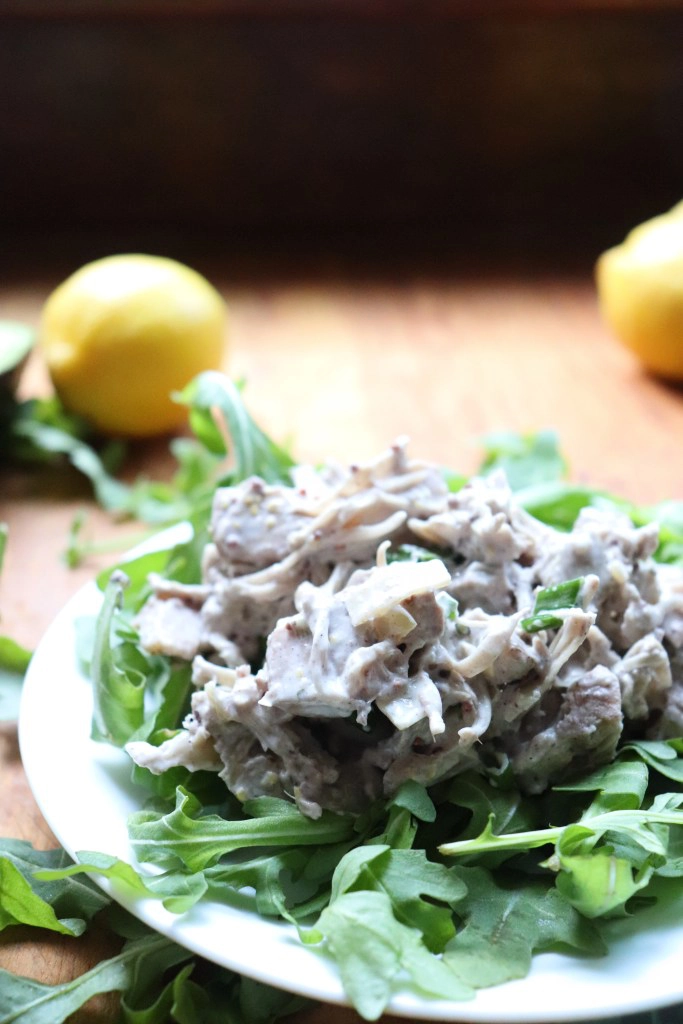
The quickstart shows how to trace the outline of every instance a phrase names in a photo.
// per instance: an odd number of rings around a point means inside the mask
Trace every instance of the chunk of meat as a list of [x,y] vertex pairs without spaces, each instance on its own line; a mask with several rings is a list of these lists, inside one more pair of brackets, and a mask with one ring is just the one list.
[[619,682],[615,674],[603,666],[596,666],[580,679],[572,683],[563,691],[552,691],[558,705],[553,713],[547,705],[540,704],[521,724],[520,731],[503,737],[512,769],[521,787],[531,793],[541,792],[551,784],[578,771],[583,773],[598,765],[607,763],[614,758],[623,723]]
[[152,654],[162,654],[190,661],[198,654],[202,646],[202,620],[199,610],[177,597],[163,598],[154,594],[146,603],[136,621],[142,647]]

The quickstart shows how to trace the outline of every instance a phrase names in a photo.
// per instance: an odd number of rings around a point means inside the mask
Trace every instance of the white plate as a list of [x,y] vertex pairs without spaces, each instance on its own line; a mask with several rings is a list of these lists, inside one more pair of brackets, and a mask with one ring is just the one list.
[[[100,594],[93,583],[79,592],[57,617],[37,649],[26,678],[20,717],[20,744],[24,767],[39,807],[59,841],[72,857],[82,850],[99,851],[133,861],[126,828],[127,815],[140,807],[145,795],[130,783],[130,761],[124,752],[90,740],[91,689],[76,663],[74,624],[77,617],[98,611]],[[657,1008],[683,999],[683,899],[675,906],[642,912],[620,929],[607,958],[583,959],[547,953],[536,958],[528,978],[479,992],[473,1001],[459,1003],[422,999],[407,993],[396,996],[389,1007],[392,1013],[415,1019],[520,1024],[578,1021]],[[262,919],[254,913],[203,900],[187,915],[174,916],[153,900],[131,901],[109,883],[99,882],[109,893],[148,925],[208,959],[255,979],[317,1000],[346,1003],[335,965],[314,949],[301,945],[292,926]]]

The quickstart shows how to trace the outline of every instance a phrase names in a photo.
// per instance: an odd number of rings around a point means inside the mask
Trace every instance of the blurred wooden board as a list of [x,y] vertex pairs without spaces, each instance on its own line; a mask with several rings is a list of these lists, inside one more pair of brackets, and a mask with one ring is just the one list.
[[628,225],[679,200],[683,149],[680,121],[680,58],[683,23],[682,0],[174,0],[0,0],[0,136],[3,141],[3,186],[0,190],[0,221],[9,226],[109,229],[143,223],[238,232],[280,224],[288,228],[447,225],[453,237],[475,239],[483,232],[501,245],[534,232],[561,239],[578,230],[600,236],[604,245]]

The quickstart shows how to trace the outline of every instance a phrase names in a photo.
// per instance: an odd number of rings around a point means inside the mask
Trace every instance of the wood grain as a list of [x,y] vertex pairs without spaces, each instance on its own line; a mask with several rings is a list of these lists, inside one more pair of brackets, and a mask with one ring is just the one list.
[[[226,295],[231,308],[231,373],[248,378],[247,401],[258,420],[278,439],[288,439],[304,461],[329,456],[348,461],[372,456],[399,434],[411,434],[413,452],[469,472],[478,463],[477,437],[491,430],[557,428],[576,479],[611,488],[642,502],[683,495],[683,464],[680,457],[683,411],[680,391],[647,377],[600,323],[589,265],[578,277],[437,274],[429,270],[360,274],[293,275],[283,263],[278,274],[229,273],[219,259],[203,267]],[[9,522],[10,538],[0,592],[2,631],[33,647],[60,606],[108,559],[104,555],[75,570],[67,569],[61,558],[70,521],[78,508],[88,509],[88,531],[96,538],[133,536],[133,526],[111,523],[71,481],[4,472],[0,476],[0,519]],[[72,977],[111,951],[111,942],[101,935],[83,940],[64,940],[20,931],[6,933],[0,945],[0,965],[50,981]],[[43,848],[55,843],[31,796],[21,766],[13,725],[0,731],[0,835],[27,838]],[[54,277],[22,274],[0,288],[0,314],[35,322]],[[139,447],[128,471],[167,475],[171,467],[165,441]],[[358,1018],[348,1009],[322,1007],[297,1016],[297,1024],[350,1024]],[[81,1021],[114,1021],[116,1000],[98,1000],[77,1019]],[[39,393],[49,387],[38,357],[21,383],[24,394]]]

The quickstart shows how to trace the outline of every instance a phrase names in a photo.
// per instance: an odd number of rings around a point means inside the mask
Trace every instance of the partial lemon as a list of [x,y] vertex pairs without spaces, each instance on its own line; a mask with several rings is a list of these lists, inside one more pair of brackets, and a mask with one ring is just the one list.
[[683,202],[668,212],[643,223],[630,232],[623,243],[605,252],[598,260],[596,271],[597,288],[602,314],[615,335],[637,356],[645,367],[656,374],[669,379],[683,380]]
[[172,432],[184,424],[188,411],[169,397],[202,371],[221,368],[226,354],[226,305],[217,290],[199,273],[173,259],[141,254],[122,254],[101,259],[85,265],[56,288],[44,305],[39,339],[54,386],[67,410],[84,417],[103,433],[133,437],[143,437]]

